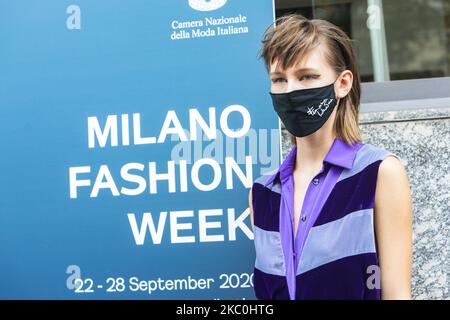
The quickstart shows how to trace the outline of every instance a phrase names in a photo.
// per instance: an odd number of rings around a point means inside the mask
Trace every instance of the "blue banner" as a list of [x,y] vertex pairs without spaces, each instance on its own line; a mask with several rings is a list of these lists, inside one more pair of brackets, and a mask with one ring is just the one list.
[[280,155],[279,123],[270,101],[268,77],[262,61],[257,58],[264,30],[273,22],[273,0],[172,0],[161,1],[139,0],[10,1],[0,0],[0,169],[0,299],[254,299],[253,285],[254,247],[248,204],[248,193],[254,179],[263,173],[278,168]]

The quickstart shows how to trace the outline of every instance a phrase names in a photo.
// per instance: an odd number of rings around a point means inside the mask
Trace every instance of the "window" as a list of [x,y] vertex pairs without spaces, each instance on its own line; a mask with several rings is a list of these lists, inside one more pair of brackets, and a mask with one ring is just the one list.
[[361,81],[366,82],[381,82],[393,80],[401,80],[446,77],[450,77],[450,0],[316,0],[275,0],[277,17],[290,13],[299,13],[309,18],[317,18],[327,20],[341,27],[354,41],[354,47],[358,58],[361,71]]

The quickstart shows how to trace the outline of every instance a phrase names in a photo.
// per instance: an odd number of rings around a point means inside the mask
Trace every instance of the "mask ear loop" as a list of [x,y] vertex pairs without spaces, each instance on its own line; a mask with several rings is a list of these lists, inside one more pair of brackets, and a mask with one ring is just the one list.
[[334,84],[335,84],[337,80],[338,80],[342,73],[341,71],[333,83]]
[[[334,85],[339,78],[341,74],[340,72],[338,76],[333,83],[333,91],[334,89]],[[338,98],[337,101],[337,110],[340,106],[340,98]]]
[[[333,86],[339,78],[341,76],[342,72],[340,72],[336,79],[333,83]],[[337,108],[341,107],[340,106],[340,102],[341,98],[338,98],[337,101]]]

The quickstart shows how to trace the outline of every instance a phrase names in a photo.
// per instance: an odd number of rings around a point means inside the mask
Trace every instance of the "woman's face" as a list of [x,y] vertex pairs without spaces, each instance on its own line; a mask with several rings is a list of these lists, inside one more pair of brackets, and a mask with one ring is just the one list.
[[284,70],[277,68],[277,61],[270,65],[271,93],[285,93],[297,90],[313,88],[325,86],[331,84],[336,80],[337,76],[336,72],[331,68],[327,62],[323,51],[324,49],[321,44],[303,59],[295,65]]

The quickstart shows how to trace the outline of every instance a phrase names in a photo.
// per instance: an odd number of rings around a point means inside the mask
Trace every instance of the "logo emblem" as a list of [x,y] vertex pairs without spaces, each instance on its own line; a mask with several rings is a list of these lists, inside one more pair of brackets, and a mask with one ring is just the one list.
[[189,0],[189,3],[190,7],[198,11],[212,11],[220,8],[226,4],[227,0]]
[[325,111],[329,108],[331,103],[334,100],[332,99],[324,99],[316,108],[313,106],[308,108],[307,114],[313,116],[318,115],[321,117],[322,117]]

